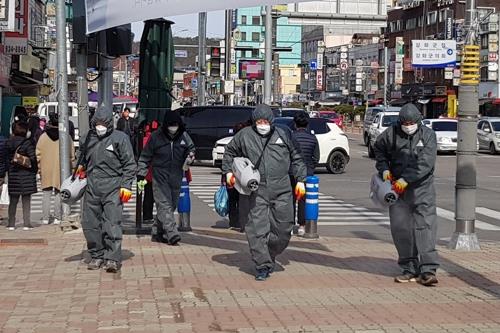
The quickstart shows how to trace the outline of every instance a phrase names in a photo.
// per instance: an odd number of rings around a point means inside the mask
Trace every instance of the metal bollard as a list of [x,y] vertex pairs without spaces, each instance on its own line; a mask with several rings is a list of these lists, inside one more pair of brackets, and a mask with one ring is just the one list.
[[319,214],[319,178],[316,176],[309,176],[306,180],[305,219],[306,224],[304,238],[316,239],[319,238],[317,231],[317,225]]
[[190,224],[190,218],[191,204],[189,190],[189,184],[185,175],[182,180],[181,189],[178,206],[179,222],[178,231],[183,232],[187,232],[192,231]]

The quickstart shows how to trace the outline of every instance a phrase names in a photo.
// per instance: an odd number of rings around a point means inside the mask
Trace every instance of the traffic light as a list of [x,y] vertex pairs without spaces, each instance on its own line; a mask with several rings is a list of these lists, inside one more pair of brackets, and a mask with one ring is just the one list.
[[221,48],[219,47],[211,47],[210,50],[210,76],[215,77],[220,77],[221,75]]

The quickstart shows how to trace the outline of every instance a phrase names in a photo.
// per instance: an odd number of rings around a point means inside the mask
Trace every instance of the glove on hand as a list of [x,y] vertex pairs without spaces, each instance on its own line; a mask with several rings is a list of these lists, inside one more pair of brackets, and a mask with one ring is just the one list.
[[392,188],[398,195],[402,195],[405,191],[408,185],[408,183],[402,178],[401,178],[394,182],[393,183]]
[[79,165],[75,174],[75,176],[79,178],[80,179],[85,179],[87,177],[86,174],[86,173],[83,166],[81,164],[80,167]]
[[296,186],[295,187],[295,196],[297,201],[300,201],[304,199],[306,192],[305,188],[305,184],[302,182],[297,182]]
[[226,174],[226,186],[229,188],[233,188],[235,184],[236,180],[234,174],[231,172],[230,172]]
[[391,172],[389,170],[385,170],[382,175],[383,180],[386,181],[393,181],[393,177]]
[[194,152],[190,152],[185,161],[186,164],[191,166],[194,161],[195,160],[195,156]]
[[132,192],[128,189],[124,188],[121,188],[120,191],[120,199],[122,203],[126,203],[130,200],[132,196]]
[[145,187],[148,183],[146,180],[142,179],[137,182],[137,188],[139,193],[142,193],[144,191]]

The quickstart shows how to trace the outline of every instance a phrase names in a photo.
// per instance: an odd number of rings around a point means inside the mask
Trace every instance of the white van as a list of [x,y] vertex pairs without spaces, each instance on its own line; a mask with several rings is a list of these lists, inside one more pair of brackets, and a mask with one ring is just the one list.
[[[71,120],[75,127],[75,139],[74,143],[75,147],[79,147],[79,140],[78,111],[78,107],[76,103],[70,102],[69,101],[68,106],[69,120]],[[45,118],[47,121],[49,118],[49,113],[53,111],[58,112],[58,102],[44,102],[38,105],[37,112],[40,118]]]

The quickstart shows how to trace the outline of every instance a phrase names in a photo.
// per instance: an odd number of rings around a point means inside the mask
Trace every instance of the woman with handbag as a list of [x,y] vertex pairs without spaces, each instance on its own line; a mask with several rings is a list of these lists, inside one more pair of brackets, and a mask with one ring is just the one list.
[[38,167],[35,152],[35,147],[32,141],[27,136],[28,132],[28,124],[25,122],[16,122],[13,127],[13,134],[6,144],[9,165],[8,170],[8,186],[10,201],[8,211],[8,230],[15,230],[17,204],[22,197],[24,230],[29,230],[33,228],[31,224],[31,195],[37,192],[36,175]]

